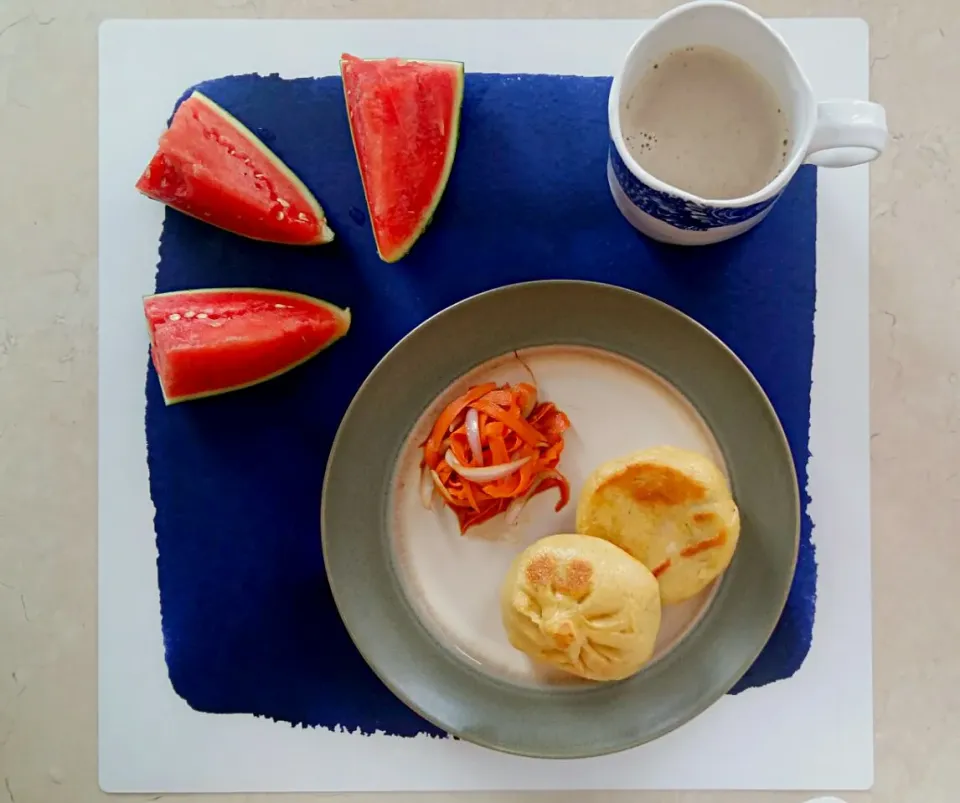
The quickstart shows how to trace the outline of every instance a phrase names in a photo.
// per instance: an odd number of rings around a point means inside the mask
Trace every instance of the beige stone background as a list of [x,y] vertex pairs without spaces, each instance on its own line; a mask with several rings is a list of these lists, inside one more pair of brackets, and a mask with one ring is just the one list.
[[[96,775],[96,642],[97,24],[108,17],[654,16],[672,5],[665,0],[231,0],[0,0],[0,782],[0,803],[80,803],[104,799]],[[953,168],[960,165],[960,0],[754,0],[755,9],[770,16],[862,16],[872,27],[872,98],[886,105],[892,137],[888,151],[872,171],[871,327],[876,759],[875,791],[843,796],[852,803],[955,803],[960,800],[960,583],[960,433],[960,198]],[[798,803],[809,796],[799,793],[459,794],[462,800],[677,803]],[[224,801],[261,801],[269,796],[239,794]],[[407,803],[422,796],[398,795],[390,800]],[[285,796],[292,803],[319,796]]]

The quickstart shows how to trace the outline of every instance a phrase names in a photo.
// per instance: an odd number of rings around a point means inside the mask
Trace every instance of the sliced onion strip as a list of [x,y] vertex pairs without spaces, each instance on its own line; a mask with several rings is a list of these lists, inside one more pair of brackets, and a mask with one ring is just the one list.
[[529,461],[529,457],[522,458],[508,463],[488,466],[472,467],[463,466],[457,459],[451,450],[447,450],[444,459],[453,471],[469,481],[480,484],[494,482],[507,476],[516,471]]
[[534,391],[533,396],[527,400],[525,407],[522,412],[523,418],[528,418],[536,407],[538,402],[539,392],[537,380],[532,370],[526,362],[520,357],[518,352],[514,350],[514,355],[529,377],[529,385],[533,387]]
[[471,407],[466,413],[465,424],[466,433],[472,456],[474,463],[478,466],[483,466],[483,454],[480,434],[479,419],[479,414],[477,410]]
[[435,487],[447,503],[449,505],[453,508],[462,507],[468,507],[467,504],[459,502],[451,496],[448,490],[444,485],[439,476],[435,470],[430,470],[430,474]]
[[420,498],[423,505],[426,509],[431,509],[435,487],[429,466],[424,464],[422,468],[420,482]]

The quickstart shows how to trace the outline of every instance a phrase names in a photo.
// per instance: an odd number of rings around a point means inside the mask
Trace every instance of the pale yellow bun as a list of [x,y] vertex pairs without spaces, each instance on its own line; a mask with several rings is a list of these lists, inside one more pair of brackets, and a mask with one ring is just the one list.
[[588,477],[582,489],[577,511],[577,528],[579,532],[607,540],[621,547],[650,569],[658,579],[663,604],[675,603],[696,595],[726,569],[732,559],[740,533],[739,513],[725,476],[710,459],[699,453],[668,446],[659,446],[604,463]]
[[531,657],[583,678],[602,681],[618,680],[632,675],[652,656],[661,618],[660,596],[656,580],[645,567],[622,550],[606,541],[578,534],[558,534],[541,539],[522,552],[513,562],[502,585],[501,608],[504,627],[511,644]]

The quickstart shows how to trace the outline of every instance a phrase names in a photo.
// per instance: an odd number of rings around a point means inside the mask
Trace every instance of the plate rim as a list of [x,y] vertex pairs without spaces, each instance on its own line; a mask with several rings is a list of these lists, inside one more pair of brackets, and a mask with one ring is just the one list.
[[[339,424],[326,462],[320,500],[321,544],[325,572],[338,613],[351,640],[365,662],[390,692],[415,713],[449,735],[480,746],[510,755],[557,760],[597,757],[625,751],[655,740],[693,720],[729,693],[754,663],[770,639],[785,609],[798,563],[802,518],[801,497],[796,467],[790,445],[777,412],[762,386],[748,367],[732,349],[708,328],[683,311],[655,297],[615,284],[581,279],[540,279],[497,286],[458,300],[430,315],[401,337],[375,364],[356,391]],[[774,423],[778,444],[787,457],[795,523],[788,580],[777,601],[775,617],[758,648],[751,651],[717,694],[704,696],[701,704],[693,706],[682,716],[661,724],[639,739],[626,740],[612,749],[582,750],[572,753],[554,753],[518,748],[480,737],[474,732],[467,732],[435,717],[407,694],[371,658],[358,640],[345,615],[338,583],[330,567],[328,543],[328,489],[341,444],[365,392],[383,369],[408,342],[438,320],[455,315],[462,309],[489,297],[543,286],[605,290],[650,305],[680,319],[725,354],[747,380]],[[419,617],[391,566],[392,578],[414,624],[446,657],[468,673],[481,676],[492,686],[504,686],[505,682],[458,661],[444,645],[440,644]],[[709,612],[729,589],[726,572],[719,578],[720,585],[706,613],[670,652],[708,624]],[[642,366],[670,384],[702,415],[700,408],[680,387],[654,367],[623,353],[603,348]],[[462,369],[466,373],[484,362],[484,358]],[[615,687],[626,681],[599,685],[598,689]],[[392,563],[384,543],[385,563]],[[551,345],[590,345],[556,342]],[[659,663],[667,664],[668,652]],[[590,695],[589,687],[578,694]],[[402,441],[410,434],[405,429]]]

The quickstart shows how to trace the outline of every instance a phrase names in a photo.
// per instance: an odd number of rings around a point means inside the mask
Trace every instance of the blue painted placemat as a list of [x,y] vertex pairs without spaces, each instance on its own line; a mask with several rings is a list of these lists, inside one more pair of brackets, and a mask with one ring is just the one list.
[[[404,261],[387,266],[376,255],[350,138],[339,77],[288,80],[273,76],[233,76],[201,84],[202,90],[256,132],[316,192],[338,237],[331,245],[306,250],[248,241],[167,209],[160,246],[157,291],[238,285],[298,290],[353,309],[350,335],[304,366],[264,385],[216,398],[165,408],[153,366],[148,366],[146,424],[151,495],[155,504],[159,586],[166,658],[174,690],[195,709],[214,713],[250,713],[299,724],[410,736],[438,732],[395,698],[364,663],[339,620],[324,574],[320,545],[320,490],[328,451],[342,415],[365,376],[390,347],[426,317],[467,296],[504,284],[543,278],[578,278],[614,283],[655,296],[691,315],[723,339],[754,372],[780,415],[796,463],[801,490],[806,484],[815,291],[816,172],[803,167],[763,225],[739,239],[708,248],[678,250],[640,237],[617,212],[606,185],[608,78],[467,74],[459,151],[448,188],[431,226]],[[809,517],[804,513],[798,569],[784,614],[769,644],[733,693],[789,677],[799,668],[811,645],[817,576]]]

